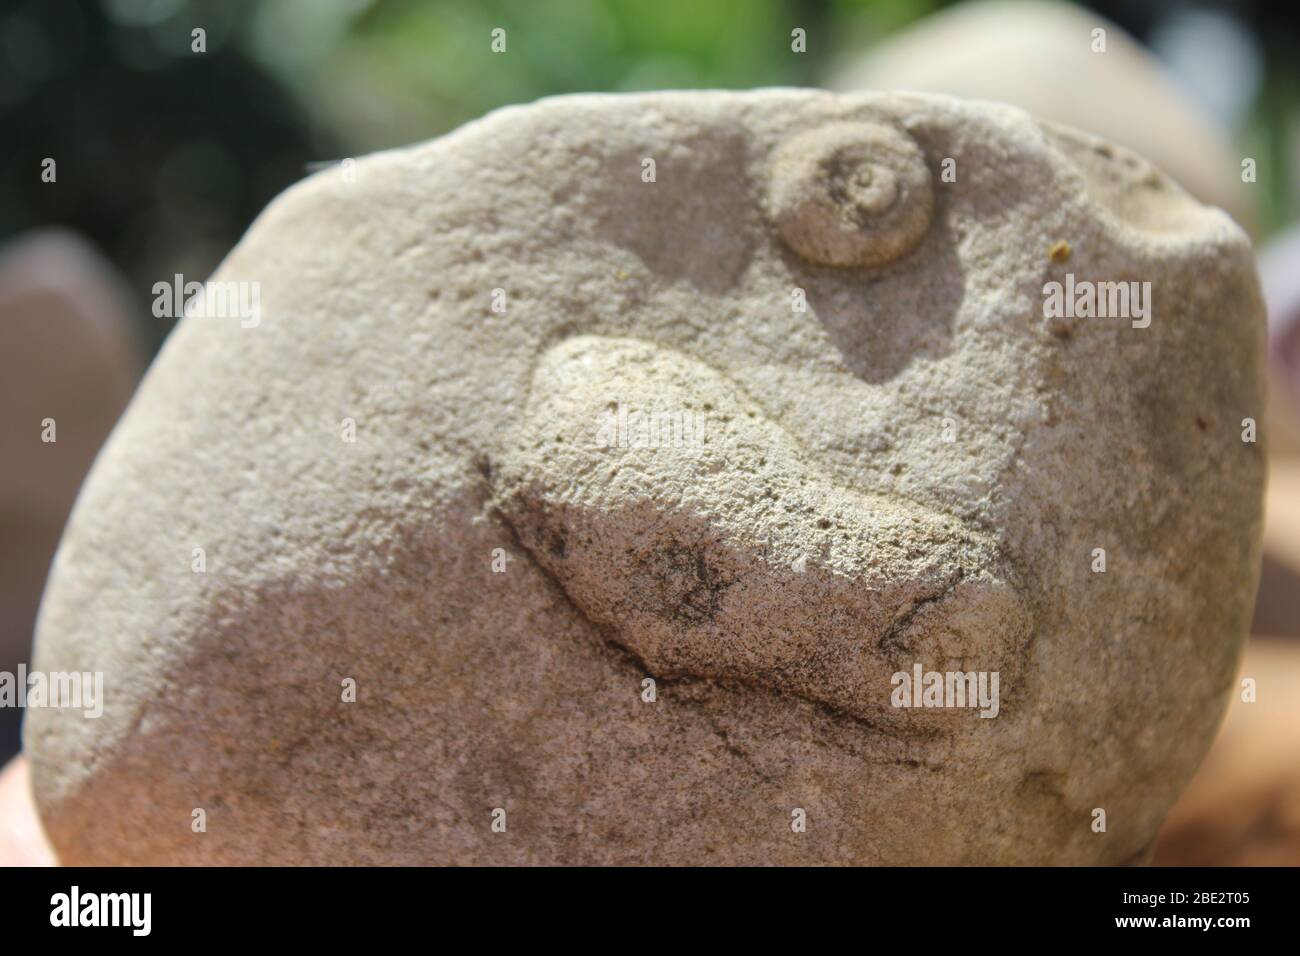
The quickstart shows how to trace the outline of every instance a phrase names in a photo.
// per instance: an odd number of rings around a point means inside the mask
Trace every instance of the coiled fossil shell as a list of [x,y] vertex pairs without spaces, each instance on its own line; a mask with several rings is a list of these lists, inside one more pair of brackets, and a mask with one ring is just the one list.
[[918,244],[930,225],[934,207],[932,178],[919,145],[902,131],[877,123],[832,123],[795,136],[778,148],[772,169],[769,197],[770,213],[784,241],[804,259],[818,264],[841,267],[880,266],[903,256]]

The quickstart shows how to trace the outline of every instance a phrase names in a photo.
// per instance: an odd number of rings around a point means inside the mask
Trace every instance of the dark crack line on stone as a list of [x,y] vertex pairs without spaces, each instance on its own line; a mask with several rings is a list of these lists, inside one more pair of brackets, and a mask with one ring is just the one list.
[[[732,683],[776,696],[794,698],[810,704],[826,715],[838,720],[851,722],[868,731],[903,744],[933,741],[939,737],[938,732],[925,728],[917,728],[908,733],[901,733],[822,701],[788,690],[738,678],[721,678],[691,674],[670,677],[657,674],[639,655],[618,640],[615,629],[593,620],[573,599],[556,575],[543,565],[523,539],[509,516],[489,497],[485,504],[488,511],[505,528],[516,548],[527,556],[531,565],[538,571],[542,578],[584,622],[599,634],[604,644],[634,668],[663,686],[701,681],[720,687]],[[490,465],[482,471],[490,474]]]
[[889,627],[877,642],[877,648],[883,652],[899,644],[898,636],[924,608],[945,600],[964,578],[964,569],[959,567],[941,590],[935,593],[923,596],[897,614]]

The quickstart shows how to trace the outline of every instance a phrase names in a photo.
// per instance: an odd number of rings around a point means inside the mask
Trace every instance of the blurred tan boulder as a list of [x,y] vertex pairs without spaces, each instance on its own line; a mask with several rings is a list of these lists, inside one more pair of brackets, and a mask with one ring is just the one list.
[[434,141],[319,174],[276,199],[213,277],[260,293],[261,322],[196,313],[181,321],[95,467],[58,554],[37,641],[41,669],[105,674],[103,718],[50,708],[29,712],[26,737],[38,805],[58,853],[69,863],[1127,863],[1145,860],[1165,814],[1207,750],[1226,704],[1257,581],[1264,453],[1239,427],[1262,407],[1263,311],[1246,236],[1223,212],[1201,206],[1139,156],[1008,107],[938,96],[769,91],[570,96],[502,110]]
[[[1267,485],[1266,520],[1263,539],[1264,549],[1260,584],[1252,623],[1252,633],[1274,637],[1300,637],[1300,458],[1275,455],[1274,446],[1270,445],[1270,461]],[[1270,419],[1270,434],[1278,430],[1274,419]]]
[[141,358],[130,321],[130,298],[113,267],[87,244],[69,232],[50,231],[19,238],[0,249],[0,402],[5,424],[0,430],[0,619],[0,669],[12,672],[19,661],[27,661],[37,608],[47,572],[76,493],[94,457],[127,402],[140,372]]
[[[1253,220],[1249,194],[1241,179],[1241,158],[1176,85],[1157,59],[1119,27],[1094,12],[1070,4],[1029,0],[985,0],[959,4],[926,18],[868,50],[859,59],[842,65],[831,78],[831,88],[847,91],[866,89],[923,91],[1012,103],[1039,117],[1087,131],[1143,155],[1204,203],[1221,207],[1249,229]],[[1094,30],[1104,30],[1105,52],[1094,52]]]
[[[1300,866],[1300,641],[1253,637],[1248,646],[1225,723],[1203,765],[1171,813],[1157,845],[1154,863],[1173,866]],[[1254,682],[1248,689],[1242,681]]]

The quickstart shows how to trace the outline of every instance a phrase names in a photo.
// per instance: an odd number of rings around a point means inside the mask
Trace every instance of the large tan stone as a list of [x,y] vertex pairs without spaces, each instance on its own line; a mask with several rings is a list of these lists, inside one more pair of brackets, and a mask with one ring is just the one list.
[[[107,701],[99,721],[64,708],[32,711],[26,733],[38,805],[61,858],[74,863],[1120,863],[1144,859],[1164,815],[1204,754],[1226,705],[1258,571],[1263,456],[1240,422],[1261,412],[1264,323],[1248,240],[1223,212],[1202,207],[1138,156],[1003,107],[936,96],[775,91],[566,97],[497,112],[442,139],[317,175],[274,201],[215,277],[260,284],[260,322],[190,316],[179,325],[96,467],[59,553],[41,619],[38,666],[105,673]],[[1000,675],[997,716],[972,708],[897,708],[894,675],[916,667]],[[1150,282],[1145,318],[1046,316],[1049,283]]]

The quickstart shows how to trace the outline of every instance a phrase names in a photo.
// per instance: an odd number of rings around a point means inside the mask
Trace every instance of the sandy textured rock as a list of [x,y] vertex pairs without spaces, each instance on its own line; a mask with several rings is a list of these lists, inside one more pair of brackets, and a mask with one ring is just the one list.
[[[436,142],[359,161],[354,184],[326,171],[279,197],[220,268],[217,279],[261,282],[262,321],[187,317],[172,337],[95,470],[56,561],[39,631],[40,667],[106,671],[106,714],[97,722],[63,710],[33,711],[26,729],[38,802],[58,851],[71,862],[1119,863],[1143,858],[1165,813],[1205,752],[1222,714],[1246,629],[1259,558],[1262,446],[1241,442],[1241,419],[1259,414],[1265,325],[1247,239],[1222,212],[1201,207],[1138,157],[1007,108],[937,97],[776,91],[567,97],[497,112]],[[911,663],[1002,674],[1000,713],[893,708],[891,674]],[[1044,318],[1044,286],[1069,274],[1082,281],[1150,281],[1152,320]],[[898,196],[931,195],[925,229],[879,191],[888,181]],[[784,146],[816,143],[826,181]],[[206,574],[191,571],[193,548],[206,550]],[[206,810],[207,832],[191,832],[193,809]],[[357,702],[340,701],[344,679],[357,681]],[[859,243],[843,222],[880,230]]]
[[[980,0],[959,4],[925,18],[838,69],[830,82],[834,88],[847,91],[866,89],[923,91],[1010,103],[1044,119],[1086,131],[1132,149],[1165,171],[1203,202],[1219,206],[1248,226],[1251,216],[1251,196],[1241,180],[1241,158],[1226,137],[1186,95],[1154,56],[1115,24],[1094,12],[1067,3],[1030,0]],[[1105,30],[1105,52],[1094,52],[1094,30]]]

